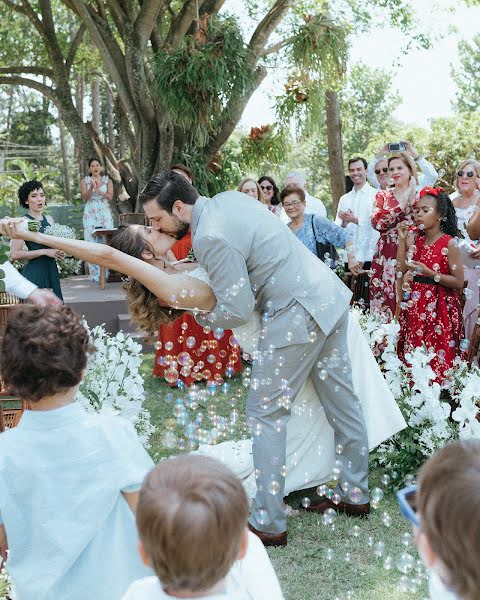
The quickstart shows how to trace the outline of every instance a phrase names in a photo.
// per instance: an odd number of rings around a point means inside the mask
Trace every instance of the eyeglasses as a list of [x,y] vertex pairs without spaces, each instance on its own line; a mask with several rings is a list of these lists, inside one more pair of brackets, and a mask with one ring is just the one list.
[[271,185],[260,185],[260,187],[262,190],[266,190],[269,191],[273,190],[273,186]]
[[413,485],[397,491],[396,495],[399,505],[401,513],[404,517],[417,527],[420,527],[420,520],[417,513],[416,506],[416,501],[417,485]]
[[285,209],[289,209],[290,208],[295,207],[301,204],[301,202],[299,201],[293,201],[295,202],[288,203],[284,203],[283,206]]
[[375,169],[375,174],[378,175],[383,171],[383,173],[387,173],[388,171],[388,167],[385,167],[381,169]]
[[457,172],[457,176],[459,177],[463,177],[465,175],[466,177],[471,178],[475,176],[475,173],[472,171],[464,172],[466,171],[460,170]]

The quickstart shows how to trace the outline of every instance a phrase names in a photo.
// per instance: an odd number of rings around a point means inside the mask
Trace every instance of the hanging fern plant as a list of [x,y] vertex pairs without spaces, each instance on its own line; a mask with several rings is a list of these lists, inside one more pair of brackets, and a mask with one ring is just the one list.
[[195,145],[205,146],[210,136],[214,134],[225,117],[224,111],[231,96],[246,89],[253,82],[253,74],[247,67],[248,52],[236,20],[230,16],[216,17],[210,19],[200,35],[187,36],[174,50],[159,52],[155,58],[156,89],[161,104],[175,124],[185,131]]

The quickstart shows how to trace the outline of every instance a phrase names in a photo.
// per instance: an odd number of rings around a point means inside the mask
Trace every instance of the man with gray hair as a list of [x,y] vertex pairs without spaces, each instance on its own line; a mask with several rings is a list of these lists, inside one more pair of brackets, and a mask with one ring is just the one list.
[[[291,172],[286,175],[284,182],[285,187],[289,185],[294,185],[299,187],[305,191],[306,208],[305,211],[306,214],[319,214],[322,218],[327,218],[327,211],[322,201],[310,195],[306,189],[306,177],[304,173],[300,172]],[[280,217],[287,224],[290,220],[283,208]]]

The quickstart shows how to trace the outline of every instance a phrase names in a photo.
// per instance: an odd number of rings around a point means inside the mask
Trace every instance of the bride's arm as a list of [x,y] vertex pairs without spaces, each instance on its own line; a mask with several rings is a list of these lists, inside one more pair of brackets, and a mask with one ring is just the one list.
[[197,279],[181,273],[170,275],[160,269],[141,260],[128,255],[107,245],[46,235],[36,232],[25,231],[18,227],[20,221],[11,219],[0,221],[0,234],[16,239],[23,239],[39,243],[60,250],[79,259],[109,268],[129,276],[140,282],[158,298],[161,305],[203,311],[209,311],[215,306],[216,302],[212,289],[203,282]]

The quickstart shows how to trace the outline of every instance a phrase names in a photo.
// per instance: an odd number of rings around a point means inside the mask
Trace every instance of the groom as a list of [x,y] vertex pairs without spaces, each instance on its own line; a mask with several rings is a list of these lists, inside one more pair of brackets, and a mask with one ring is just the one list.
[[283,223],[260,203],[240,192],[224,192],[212,198],[201,197],[186,179],[171,171],[163,171],[147,183],[139,197],[154,229],[181,238],[191,225],[194,254],[209,276],[218,303],[213,311],[196,319],[205,326],[233,329],[249,321],[255,309],[262,314],[262,326],[257,354],[252,368],[251,383],[247,401],[247,418],[252,429],[254,461],[258,490],[248,526],[267,545],[283,545],[287,543],[286,520],[282,506],[286,468],[286,427],[292,403],[306,379],[310,377],[334,432],[339,469],[336,504],[325,498],[308,508],[320,513],[331,507],[356,517],[368,514],[368,446],[366,430],[360,405],[353,388],[347,343],[348,310],[351,293],[331,270],[307,249]]

